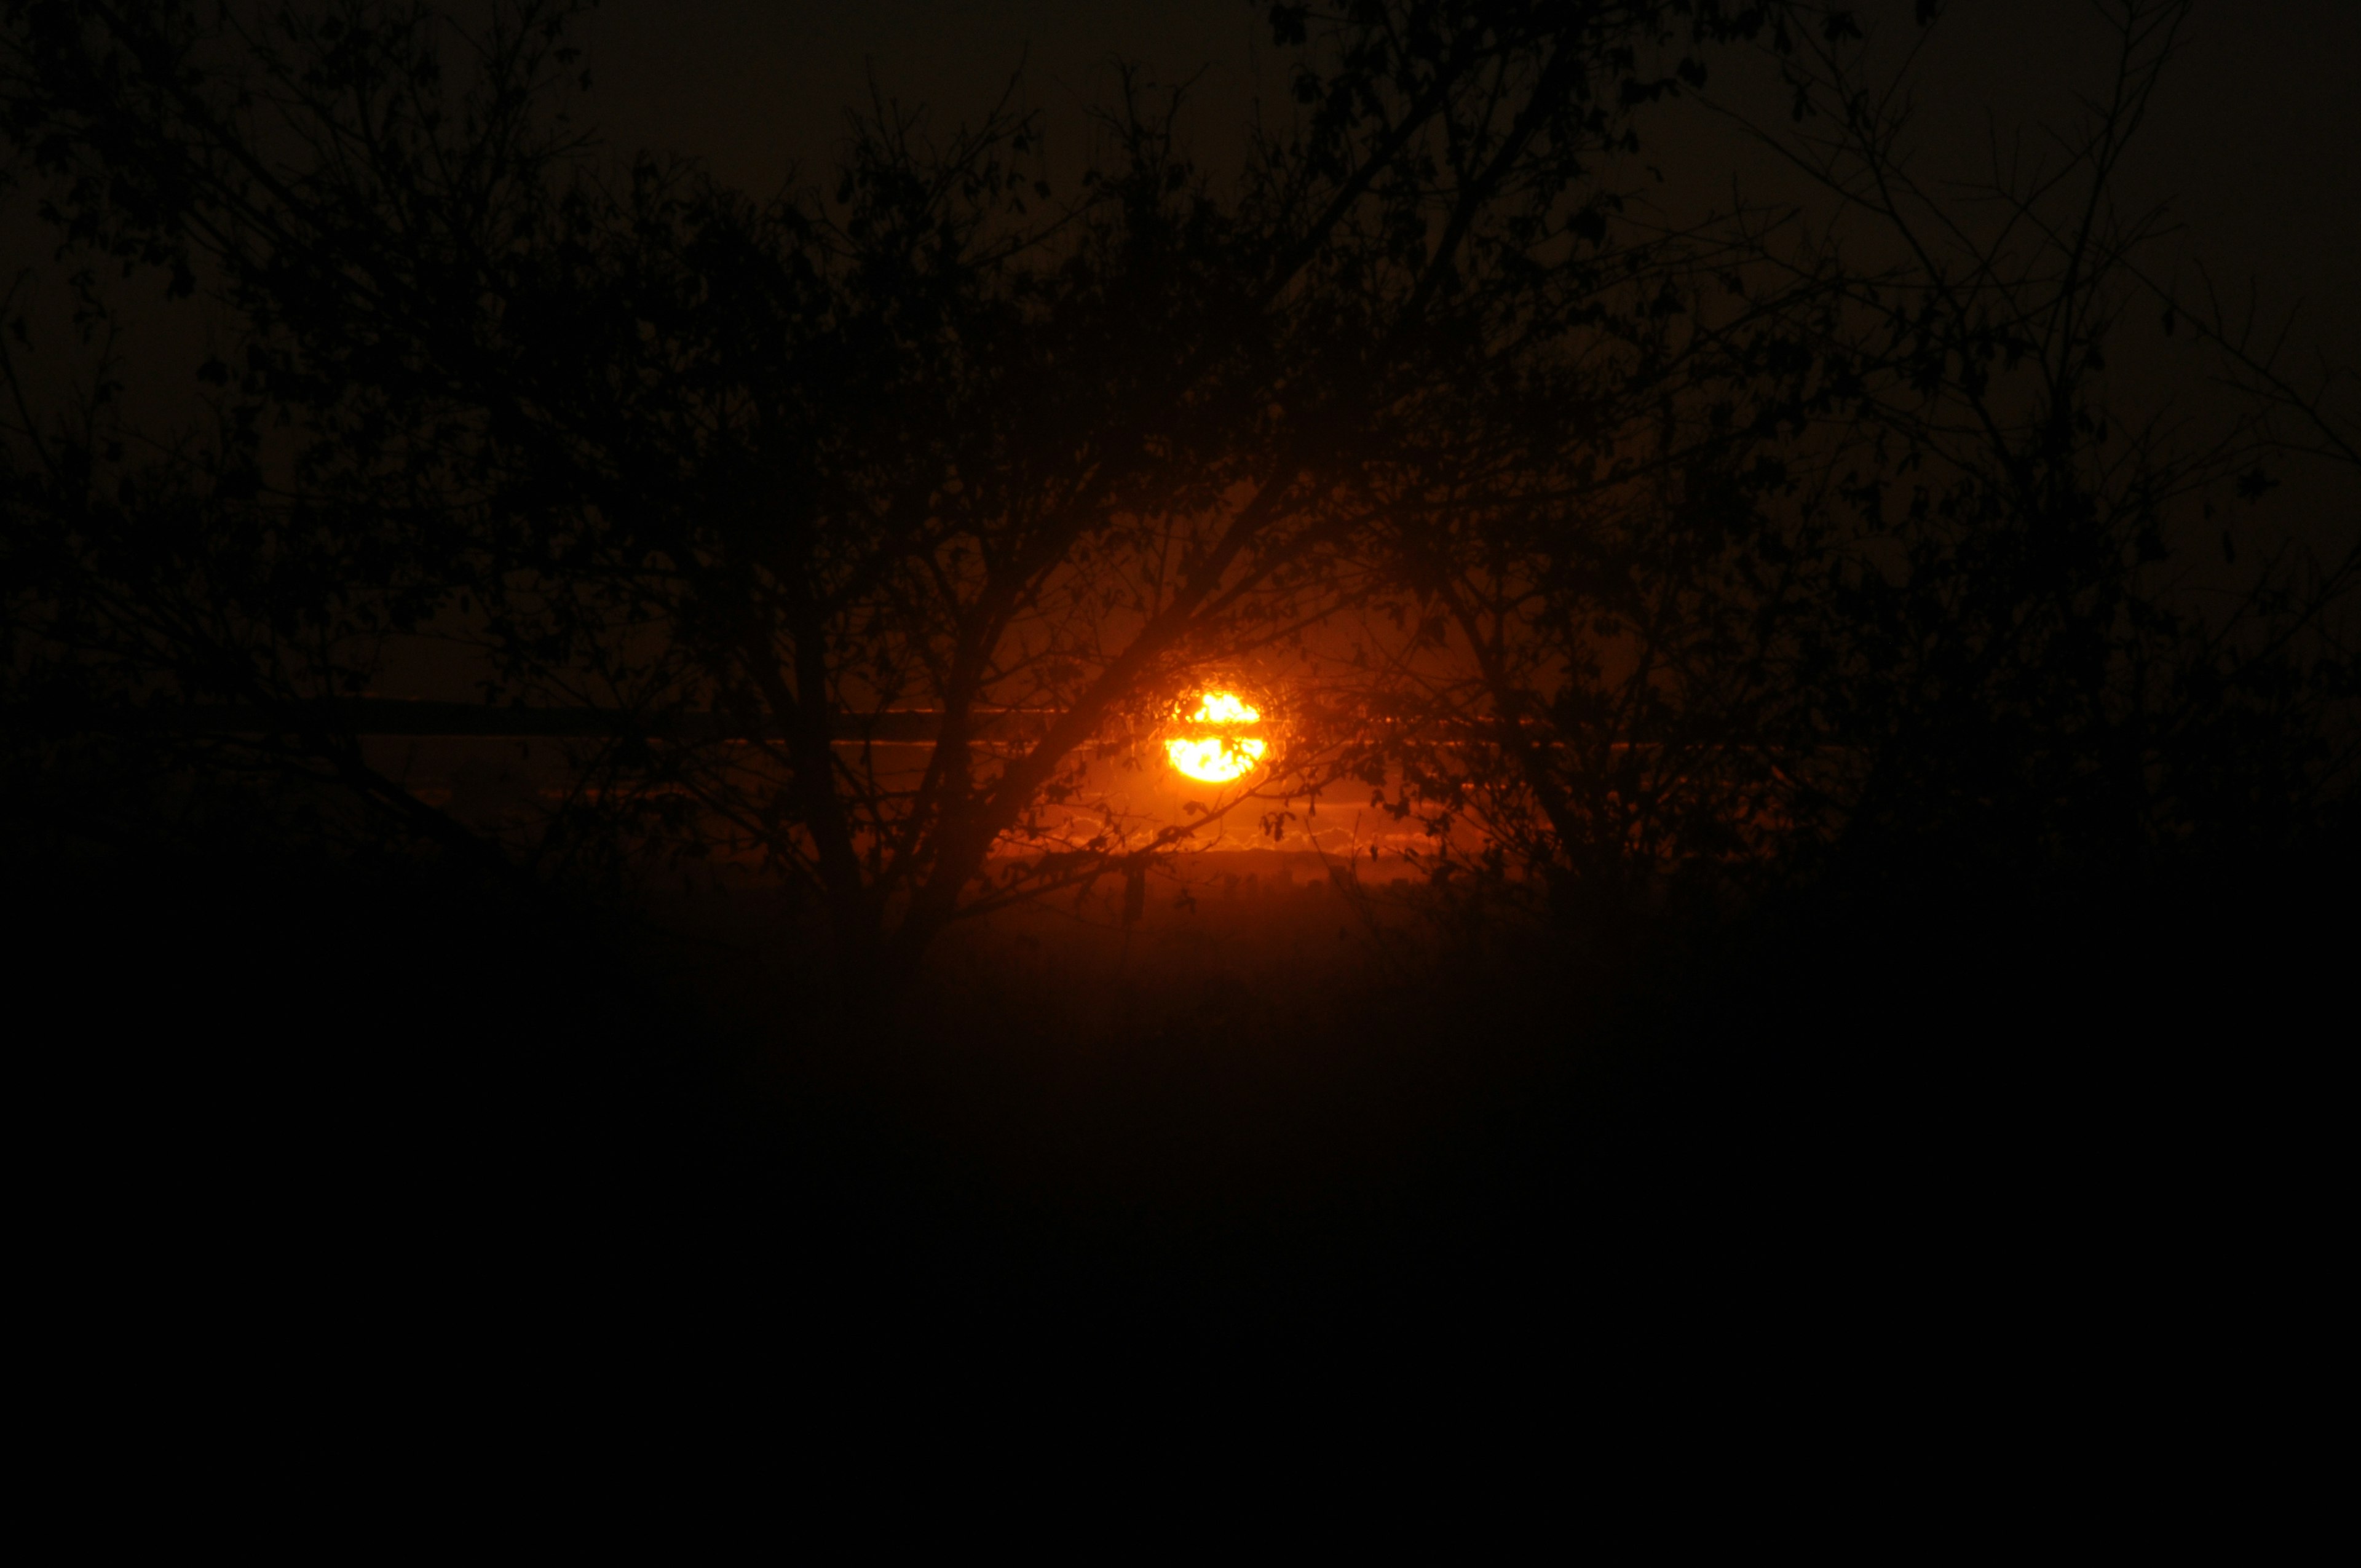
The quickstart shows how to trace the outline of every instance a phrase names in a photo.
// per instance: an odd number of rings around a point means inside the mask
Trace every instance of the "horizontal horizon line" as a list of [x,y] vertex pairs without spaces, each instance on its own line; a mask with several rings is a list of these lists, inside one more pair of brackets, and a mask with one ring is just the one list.
[[[285,734],[324,718],[335,727],[357,736],[514,740],[613,738],[630,733],[627,710],[580,706],[563,707],[512,707],[433,699],[366,696],[272,706],[247,703],[181,704],[52,713],[59,729],[92,728],[226,734]],[[835,710],[835,726],[852,729],[831,736],[833,744],[933,744],[944,709],[895,707],[872,710]],[[754,727],[708,709],[691,709],[642,719],[638,732],[642,738],[695,741],[745,741],[783,739],[784,726],[773,718]],[[1007,739],[1008,720],[1056,718],[1070,710],[1048,707],[980,707],[969,711],[984,721],[974,739]],[[1500,720],[1449,716],[1429,720],[1451,728],[1499,724]],[[1617,740],[1606,743],[1614,749],[1669,744]],[[1406,720],[1382,716],[1366,722],[1389,728]],[[1526,717],[1514,721],[1521,727],[1544,722]]]

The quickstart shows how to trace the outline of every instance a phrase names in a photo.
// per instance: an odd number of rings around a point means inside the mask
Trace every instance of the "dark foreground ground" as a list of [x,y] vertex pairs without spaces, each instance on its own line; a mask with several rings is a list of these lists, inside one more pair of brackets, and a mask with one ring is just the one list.
[[1189,910],[1160,895],[1134,936],[1049,910],[970,933],[897,995],[849,995],[767,894],[675,894],[642,923],[555,916],[421,872],[181,864],[16,872],[11,1051],[38,1297],[99,1338],[101,1361],[233,1385],[365,1365],[398,1382],[467,1368],[541,1369],[593,1390],[628,1364],[770,1364],[815,1380],[1205,1374],[1251,1365],[1384,1387],[1429,1377],[1530,1390],[1677,1357],[1813,1385],[1839,1365],[1937,1365],[1970,1384],[2037,1364],[2169,1406],[2205,1379],[2301,1377],[2301,1325],[2331,1317],[2349,1159],[2343,1071],[2353,1036],[2353,885],[2327,864],[2129,889],[1921,889],[1784,901],[1718,925],[1454,938],[1364,914],[1325,885],[1207,883]]

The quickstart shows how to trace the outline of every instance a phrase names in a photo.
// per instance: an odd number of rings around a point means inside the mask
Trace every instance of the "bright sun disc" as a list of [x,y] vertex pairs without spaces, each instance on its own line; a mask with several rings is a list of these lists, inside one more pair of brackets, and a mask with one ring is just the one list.
[[1200,732],[1167,740],[1168,753],[1176,770],[1192,779],[1210,784],[1226,784],[1242,776],[1257,766],[1268,749],[1263,738],[1235,733],[1236,729],[1260,722],[1261,713],[1230,692],[1204,693],[1196,709],[1182,721]]

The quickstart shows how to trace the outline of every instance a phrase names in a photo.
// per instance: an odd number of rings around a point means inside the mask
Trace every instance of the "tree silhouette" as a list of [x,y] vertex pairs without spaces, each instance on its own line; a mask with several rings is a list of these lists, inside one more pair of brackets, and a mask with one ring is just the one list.
[[[425,5],[364,0],[273,9],[14,0],[0,67],[7,136],[71,257],[160,275],[217,313],[210,425],[176,442],[132,430],[106,378],[71,419],[42,410],[18,374],[6,500],[12,702],[117,753],[331,780],[399,831],[527,879],[620,868],[663,853],[737,857],[818,895],[858,971],[905,969],[951,920],[1143,865],[1194,826],[1128,820],[1081,795],[1083,766],[1129,722],[1151,721],[1198,676],[1300,649],[1329,665],[1268,792],[1300,795],[1358,773],[1401,815],[1480,828],[1477,867],[1569,909],[1618,910],[1669,867],[1780,867],[1883,842],[2160,843],[2262,794],[2328,800],[2342,784],[2327,718],[2350,671],[2269,629],[2313,626],[2349,571],[2296,603],[2284,576],[2257,587],[2246,641],[2188,617],[2155,583],[2173,513],[2258,470],[2259,426],[2191,447],[2123,423],[2103,374],[2145,232],[2109,204],[2114,167],[2169,43],[2173,8],[2125,4],[2116,96],[2048,180],[2001,185],[1996,235],[1915,187],[1842,6],[1408,0],[1269,8],[1294,106],[1260,126],[1238,170],[1193,164],[1175,97],[1133,76],[1101,116],[1106,154],[1074,190],[1050,188],[1035,119],[1011,104],[949,135],[879,94],[827,186],[751,196],[680,160],[607,161],[567,115],[569,5],[514,0],[463,26]],[[487,837],[372,768],[341,698],[368,689],[390,641],[431,633],[474,646],[491,701],[594,710],[565,799],[530,833]],[[1645,110],[1704,82],[1707,49],[1752,37],[1774,52],[1800,118],[1770,135],[1839,212],[1881,225],[1882,250],[1804,249],[1771,214],[1670,233],[1626,212],[1610,170]],[[105,710],[229,702],[258,717],[241,729],[90,725]],[[100,342],[111,320],[92,272],[82,316]],[[2223,773],[2228,737],[2257,764]]]
[[2289,444],[2268,416],[2298,419],[2314,447],[2350,461],[2318,393],[2299,390],[2217,324],[2201,350],[2206,372],[2246,393],[2191,412],[2113,367],[2140,330],[2200,317],[2145,271],[2164,229],[2158,214],[2123,209],[2116,177],[2187,7],[2137,3],[2101,7],[2117,45],[2113,73],[2047,160],[1995,165],[1983,184],[1938,183],[1907,159],[1909,82],[1879,75],[1861,29],[1842,7],[1767,40],[1793,115],[1739,126],[1808,181],[1791,209],[1730,214],[1591,305],[1564,370],[1578,392],[1477,398],[1441,450],[1404,444],[1389,477],[1397,593],[1365,641],[1382,651],[1370,700],[1402,718],[1367,759],[1400,767],[1390,807],[1434,830],[1438,871],[1503,874],[1563,914],[1625,915],[1642,888],[1684,868],[1758,880],[1839,861],[1864,870],[2029,874],[2072,865],[2137,873],[2203,842],[2225,856],[2284,850],[2351,799],[2355,664],[2332,625],[2350,613],[2351,550],[2325,564],[2290,555],[2246,580],[2226,610],[2189,591],[2190,564]]
[[[18,4],[10,12],[9,129],[52,181],[56,217],[75,245],[208,291],[237,323],[238,353],[221,366],[223,431],[201,464],[174,455],[189,521],[163,559],[146,548],[127,476],[97,505],[88,463],[36,466],[60,560],[159,630],[117,653],[197,694],[274,705],[302,751],[414,820],[422,809],[368,770],[320,699],[366,682],[372,640],[456,620],[484,648],[504,698],[588,702],[614,717],[570,811],[533,848],[544,858],[721,827],[723,843],[821,893],[855,961],[905,962],[957,915],[1096,873],[1175,836],[1057,811],[1086,745],[1208,661],[1233,662],[1366,591],[1352,548],[1373,521],[1363,470],[1430,421],[1450,387],[1543,352],[1598,271],[1605,231],[1589,168],[1665,83],[1639,77],[1637,46],[1731,30],[1714,7],[1365,4],[1315,30],[1301,7],[1273,10],[1301,115],[1257,138],[1242,176],[1223,186],[1186,160],[1164,100],[1137,85],[1108,114],[1110,164],[1061,199],[1040,177],[1031,121],[1006,111],[938,144],[890,104],[862,121],[832,192],[751,200],[682,164],[598,165],[549,107],[565,69],[564,6],[509,5],[471,36],[418,6],[347,4],[250,20],[233,11]],[[915,704],[939,716],[924,770],[895,772],[870,746],[884,714]],[[60,619],[45,627],[62,644],[116,635]]]
[[[2190,575],[2288,451],[2266,402],[2243,395],[2191,405],[2150,383],[2190,372],[2166,357],[2182,305],[2144,270],[2169,231],[2164,213],[2126,206],[2119,174],[2190,9],[2176,0],[2114,0],[2093,9],[2113,44],[2113,67],[2038,155],[1996,153],[1982,182],[1940,188],[1907,159],[1907,84],[1877,77],[1861,40],[1833,34],[1805,41],[1784,66],[1795,100],[1814,108],[1781,146],[1884,261],[1846,260],[1842,342],[1862,371],[1843,495],[1848,557],[1829,579],[1814,699],[1849,747],[1843,829],[1849,851],[1883,859],[1885,844],[1993,867],[2084,863],[2136,872],[2202,841],[2246,857],[2309,833],[2352,787],[2350,651],[2302,632],[2343,613],[2350,565],[2313,574],[2291,557],[2209,596],[2191,591]],[[2203,378],[2232,380],[2246,360],[2217,337],[2190,351]]]

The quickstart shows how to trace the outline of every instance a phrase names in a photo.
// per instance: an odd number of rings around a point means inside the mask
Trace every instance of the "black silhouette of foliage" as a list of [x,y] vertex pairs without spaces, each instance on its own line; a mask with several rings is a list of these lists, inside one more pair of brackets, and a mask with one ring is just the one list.
[[[1969,1383],[2138,1412],[2185,1452],[2191,1400],[2312,1374],[2345,1129],[2318,1027],[2349,968],[2353,742],[2355,514],[2307,519],[2318,556],[2274,545],[2262,520],[2328,466],[2361,477],[2352,422],[2210,287],[2174,288],[2115,174],[2181,7],[2111,0],[2122,63],[2085,126],[1974,191],[1907,159],[1906,71],[1938,6],[1692,0],[1257,0],[1284,58],[1241,166],[1197,168],[1174,99],[1131,78],[1086,182],[1052,186],[1034,121],[1013,106],[948,134],[881,99],[822,181],[755,196],[681,160],[608,158],[570,122],[569,0],[0,0],[0,192],[39,205],[62,278],[18,280],[0,317],[0,856],[15,902],[24,1099],[54,1131],[34,1224],[38,1288],[144,1396],[229,1377],[246,1406],[366,1355],[396,1388],[514,1388],[522,1361],[609,1408],[632,1345],[792,1378],[800,1409],[849,1366],[848,1409],[872,1413],[897,1367],[924,1400],[1003,1364],[1025,1382],[1150,1363],[1367,1388],[1595,1387],[1607,1361],[1759,1376],[1768,1345],[1824,1399],[1857,1366],[1882,1397],[1931,1343]],[[1178,823],[1117,816],[1082,768],[1217,680],[1281,717],[1268,780]],[[1434,875],[1400,905],[1279,855],[1173,890],[1159,861],[1225,811],[1287,837],[1341,797],[1418,843]],[[1647,200],[1654,116],[1727,106],[1799,179],[1781,206]],[[445,800],[407,786],[369,713],[489,711],[570,751],[544,796],[475,759]],[[768,873],[627,922],[585,891],[702,855]],[[156,414],[155,283],[210,333],[191,421]],[[362,704],[426,643],[464,647],[485,703]],[[826,913],[833,945],[782,909],[781,884]]]
[[2353,787],[2355,665],[2335,631],[2355,564],[2286,556],[2210,601],[2188,587],[2190,553],[2225,509],[2263,495],[2283,415],[2303,422],[2313,450],[2351,462],[2323,407],[2216,326],[2205,370],[2256,393],[2202,422],[2110,365],[2136,319],[2159,304],[2166,331],[2187,314],[2144,270],[2160,222],[2119,207],[2114,176],[2172,47],[2184,6],[2111,6],[2117,70],[2048,166],[1996,169],[1985,188],[1929,185],[1903,158],[1908,93],[1872,79],[1861,29],[1839,13],[1767,42],[1798,114],[1791,123],[1744,126],[1811,181],[1802,211],[1737,213],[1593,298],[1551,362],[1552,388],[1470,378],[1444,443],[1396,447],[1383,480],[1396,593],[1360,630],[1367,709],[1394,718],[1359,759],[1377,802],[1433,829],[1436,874],[1543,896],[1560,916],[1627,917],[1636,898],[1678,872],[1719,884],[1828,866],[2024,875],[2067,866],[2140,872],[2200,846],[2231,857],[2283,852],[2342,811]]
[[[599,165],[547,107],[567,68],[564,7],[521,4],[466,35],[423,6],[350,4],[274,13],[23,4],[11,8],[10,134],[53,182],[52,214],[74,246],[210,293],[237,326],[214,445],[168,459],[204,563],[108,553],[153,521],[128,510],[129,468],[41,466],[23,504],[45,514],[71,567],[147,635],[54,616],[41,634],[134,664],[176,696],[269,704],[304,752],[443,839],[452,834],[368,769],[322,699],[366,684],[378,639],[456,624],[481,644],[503,700],[586,702],[614,715],[614,734],[577,763],[584,788],[532,850],[544,859],[719,828],[720,842],[823,893],[853,953],[913,952],[957,914],[1089,874],[1172,837],[1059,810],[1086,744],[1207,659],[1233,661],[1366,589],[1349,547],[1370,521],[1356,476],[1427,421],[1444,389],[1544,345],[1595,270],[1604,227],[1588,168],[1664,84],[1637,77],[1638,46],[1738,26],[1692,5],[1362,5],[1307,31],[1292,84],[1303,114],[1260,141],[1235,186],[1189,164],[1164,102],[1139,87],[1108,115],[1112,161],[1061,200],[1041,180],[1030,120],[1011,111],[939,142],[889,104],[863,121],[831,191],[754,201],[682,164]],[[916,705],[941,715],[924,770],[896,773],[861,741],[881,713]]]
[[[1826,112],[1784,137],[1787,153],[1886,261],[1840,261],[1846,303],[1838,330],[1862,387],[1841,458],[1847,554],[1824,593],[1811,696],[1843,751],[1843,849],[1877,861],[1905,853],[2025,870],[2071,863],[2134,873],[2200,844],[2239,856],[2280,853],[2334,813],[2352,790],[2351,652],[2316,630],[2343,616],[2353,544],[2327,568],[2292,554],[2201,595],[2189,577],[2221,519],[2260,497],[2290,439],[2265,400],[2248,396],[2195,408],[2168,389],[2191,375],[2139,329],[2184,313],[2147,269],[2169,230],[2163,214],[2125,207],[2116,176],[2183,28],[2186,5],[2127,0],[2096,8],[2114,45],[2113,75],[2086,95],[2081,119],[2054,127],[2048,157],[1995,163],[1982,183],[1938,186],[1908,167],[1909,94],[1878,80],[1857,49],[1803,46],[1785,60],[1787,81]],[[2231,382],[2272,369],[2213,332],[2195,352],[2202,378]],[[2313,421],[2327,417],[2317,396],[2298,400]]]
[[[608,874],[657,854],[732,856],[818,896],[853,963],[906,967],[953,919],[1139,866],[1194,827],[1126,820],[1081,795],[1083,764],[1202,673],[1301,654],[1323,669],[1269,794],[1277,808],[1351,775],[1434,830],[1437,861],[1570,912],[1622,910],[1669,870],[1761,874],[1941,839],[1961,855],[2139,852],[2278,815],[2290,830],[2350,786],[2333,715],[2351,683],[2326,629],[2351,567],[2263,573],[2229,622],[2195,616],[2169,592],[2182,510],[2267,487],[2275,434],[2260,422],[2193,444],[2121,402],[2106,371],[2136,300],[2196,323],[2280,412],[2317,411],[2205,313],[2158,297],[2137,269],[2147,229],[2109,204],[2112,177],[2179,10],[2127,2],[2117,93],[2047,184],[2001,185],[1997,234],[1914,187],[1850,8],[1680,1],[1375,0],[1268,7],[1290,97],[1232,172],[1192,163],[1174,98],[1133,77],[1102,118],[1106,153],[1075,190],[1051,189],[1034,118],[1010,105],[950,134],[879,97],[827,182],[757,198],[680,160],[606,159],[567,118],[569,4],[513,0],[460,24],[428,5],[356,0],[278,8],[13,0],[0,68],[6,135],[70,257],[204,296],[220,323],[203,434],[164,444],[132,429],[108,378],[65,421],[16,388],[5,501],[11,698],[52,749],[94,747],[158,778],[269,773],[332,782],[385,823],[512,875]],[[428,634],[473,645],[490,701],[603,714],[572,760],[570,794],[528,833],[482,834],[373,767],[339,699],[369,688],[390,642]],[[1875,246],[1805,247],[1793,214],[1751,212],[1678,232],[1627,208],[1617,172],[1646,111],[1696,93],[1713,49],[1752,39],[1779,61],[1795,120],[1762,130]],[[82,722],[93,714],[214,703],[263,716],[237,732]],[[102,349],[112,318],[92,269],[81,324]],[[924,752],[890,745],[910,708],[934,716]]]

